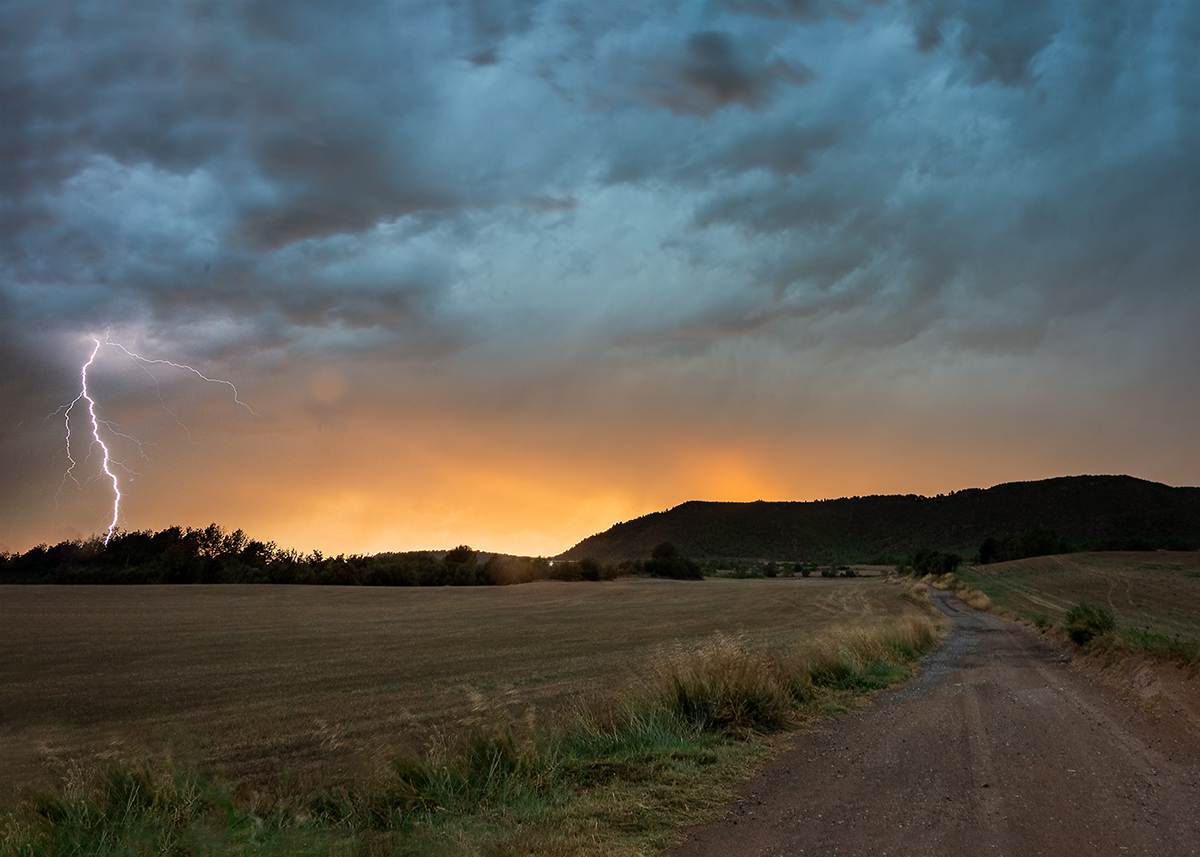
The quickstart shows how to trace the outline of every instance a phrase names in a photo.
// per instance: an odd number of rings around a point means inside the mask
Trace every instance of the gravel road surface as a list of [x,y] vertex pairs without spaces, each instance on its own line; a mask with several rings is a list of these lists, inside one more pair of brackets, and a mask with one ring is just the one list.
[[1115,691],[1034,632],[1015,623],[971,610],[950,593],[934,593],[935,604],[955,620],[955,629],[916,679],[900,691],[880,695],[872,706],[796,737],[786,751],[739,791],[741,797],[721,821],[692,828],[672,857],[757,857],[768,855],[956,855],[1070,856],[1200,855],[1200,720],[1186,698],[1175,693],[1143,700]]

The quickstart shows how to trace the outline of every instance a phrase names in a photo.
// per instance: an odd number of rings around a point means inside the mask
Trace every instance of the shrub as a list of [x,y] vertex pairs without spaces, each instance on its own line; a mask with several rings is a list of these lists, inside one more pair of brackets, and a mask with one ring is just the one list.
[[598,561],[591,557],[585,557],[578,562],[581,577],[587,581],[599,581],[604,575],[604,569]]
[[1067,553],[1072,549],[1053,529],[1036,527],[1020,534],[1007,534],[1002,538],[988,537],[984,539],[979,548],[979,559],[981,565],[1030,557]]
[[1078,645],[1086,645],[1094,639],[1109,633],[1115,629],[1115,619],[1112,614],[1101,608],[1097,608],[1085,603],[1081,603],[1067,611],[1065,629],[1070,639]]
[[951,553],[943,553],[927,548],[923,548],[918,550],[897,567],[897,572],[902,575],[908,574],[914,577],[919,578],[929,575],[941,575],[953,573],[961,562],[961,556]]
[[655,546],[652,551],[651,558],[645,562],[643,566],[645,573],[651,576],[678,579],[690,579],[699,580],[704,578],[699,565],[685,556],[678,547],[668,541]]

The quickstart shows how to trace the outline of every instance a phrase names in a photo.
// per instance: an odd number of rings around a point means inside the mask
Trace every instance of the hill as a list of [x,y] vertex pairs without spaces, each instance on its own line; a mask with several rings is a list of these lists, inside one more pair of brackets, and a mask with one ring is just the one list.
[[915,495],[881,495],[806,502],[690,502],[613,526],[580,542],[557,558],[575,561],[587,557],[607,562],[646,558],[657,543],[671,541],[695,559],[753,559],[791,561],[891,562],[923,546],[975,558],[984,539],[1053,538],[1057,550],[1145,550],[1159,548],[1191,550],[1200,548],[1200,488],[1169,486],[1127,476],[1077,476],[1001,484],[988,489],[968,489],[934,497]]

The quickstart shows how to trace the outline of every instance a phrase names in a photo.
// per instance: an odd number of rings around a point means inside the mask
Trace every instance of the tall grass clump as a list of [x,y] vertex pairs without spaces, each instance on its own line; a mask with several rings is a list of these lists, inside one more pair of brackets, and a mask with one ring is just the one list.
[[960,589],[956,593],[960,599],[969,606],[976,610],[984,612],[990,611],[993,607],[993,603],[989,596],[977,589],[965,586]]
[[220,789],[193,770],[179,766],[169,759],[119,758],[109,754],[88,764],[72,764],[58,790],[27,797],[18,808],[18,815],[0,821],[0,855],[142,855],[187,854],[202,849],[215,831],[237,827],[242,820],[233,808],[229,791]]
[[1079,603],[1066,612],[1064,629],[1071,641],[1078,645],[1082,646],[1113,631],[1116,626],[1115,617],[1106,610],[1084,603]]
[[72,762],[55,789],[27,795],[12,812],[0,813],[0,856],[7,857],[145,857],[252,854],[267,857],[337,854],[338,845],[353,839],[346,831],[320,829],[307,823],[309,813],[303,801],[294,796],[250,792],[227,780],[171,759],[121,754],[113,750],[85,762]]
[[911,673],[910,664],[931,648],[937,639],[937,628],[930,618],[911,616],[868,629],[851,629],[814,641],[800,651],[807,663],[812,684],[828,698],[830,694],[847,693],[854,695],[884,688],[907,678]]
[[655,709],[696,730],[717,730],[732,736],[743,737],[752,733],[770,733],[784,730],[794,724],[796,706],[811,697],[811,683],[804,667],[773,653],[753,650],[742,640],[720,635],[696,648],[677,647],[653,661],[651,673],[633,702],[643,709]]
[[656,707],[694,728],[720,731],[734,737],[783,731],[821,710],[820,704],[837,692],[859,693],[883,688],[910,675],[908,664],[930,649],[937,637],[935,624],[926,617],[909,617],[865,629],[854,629],[833,633],[783,652],[753,649],[742,639],[718,635],[703,646],[687,649],[678,647],[656,660],[650,684],[642,689],[639,705]]
[[718,635],[694,646],[679,645],[659,652],[623,692],[549,720],[540,720],[533,709],[475,698],[471,714],[454,729],[440,734],[420,757],[387,757],[370,776],[299,793],[277,783],[274,791],[254,793],[168,762],[116,761],[68,780],[55,794],[29,799],[0,822],[0,856],[297,854],[480,855],[491,854],[634,855],[666,849],[680,824],[702,820],[731,797],[729,786],[748,776],[769,748],[760,738],[845,706],[854,697],[908,677],[911,663],[935,645],[938,630],[929,617],[911,616],[841,631],[783,649],[756,648],[748,638]]
[[900,598],[917,607],[928,616],[939,618],[943,615],[932,603],[929,592],[930,588],[928,584],[920,581],[910,584],[905,584],[901,578],[892,578],[903,587],[899,594]]

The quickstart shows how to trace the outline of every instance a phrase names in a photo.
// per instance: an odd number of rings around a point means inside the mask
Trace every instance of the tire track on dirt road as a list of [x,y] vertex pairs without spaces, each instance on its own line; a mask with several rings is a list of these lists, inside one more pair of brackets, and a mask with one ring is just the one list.
[[934,601],[956,624],[946,641],[926,662],[923,673],[901,690],[877,696],[874,705],[795,737],[785,751],[739,791],[740,799],[719,821],[690,829],[672,857],[765,857],[769,855],[930,855],[991,855],[1077,857],[1200,855],[1200,726],[1182,708],[1154,711],[1123,697],[1073,665],[1063,653],[1023,626],[966,608],[952,593],[934,593]]

